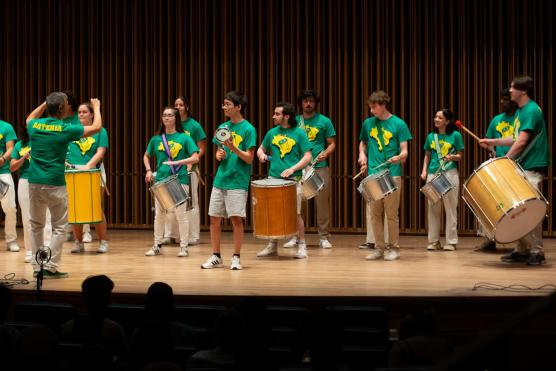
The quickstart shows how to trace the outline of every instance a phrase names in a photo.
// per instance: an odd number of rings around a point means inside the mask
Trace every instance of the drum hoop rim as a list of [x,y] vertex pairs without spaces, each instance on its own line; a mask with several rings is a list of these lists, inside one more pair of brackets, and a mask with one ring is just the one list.
[[503,159],[509,160],[515,164],[518,168],[522,167],[516,162],[512,159],[506,156],[502,156],[500,157],[492,158],[482,163],[475,169],[474,169],[472,173],[465,182],[464,185],[468,185],[467,184],[477,173],[480,170],[484,167],[489,165],[491,163],[498,160],[505,160]]
[[[264,179],[252,180],[250,183],[251,186],[258,188],[273,188],[287,186],[297,185],[298,182],[291,180],[283,180],[284,183],[280,184],[266,185],[261,185],[254,182],[256,182],[266,180],[270,178],[266,178]],[[271,178],[277,180],[282,180],[275,178]]]

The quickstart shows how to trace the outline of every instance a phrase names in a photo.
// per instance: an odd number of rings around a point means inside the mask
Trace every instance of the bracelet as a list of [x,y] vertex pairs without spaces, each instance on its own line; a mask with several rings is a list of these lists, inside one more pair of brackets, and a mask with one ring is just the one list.
[[147,169],[146,172],[152,172],[152,170],[151,169]]

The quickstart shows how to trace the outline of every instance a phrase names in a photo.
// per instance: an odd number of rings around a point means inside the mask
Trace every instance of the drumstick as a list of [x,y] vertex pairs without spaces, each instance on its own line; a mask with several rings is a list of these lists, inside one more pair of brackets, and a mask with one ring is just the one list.
[[202,185],[202,186],[206,186],[206,184],[202,176],[201,175],[199,170],[198,167],[195,167],[194,171],[197,175],[199,180]]
[[381,164],[372,168],[372,170],[375,170],[380,168],[384,166],[389,164],[389,162],[385,161],[387,162],[384,162]]
[[354,176],[353,177],[352,179],[355,180],[362,175],[365,171],[365,170],[366,169],[362,170]]
[[455,124],[455,126],[461,129],[462,129],[470,135],[475,139],[478,141],[482,140],[481,139],[471,131],[464,126],[461,122],[460,120],[456,120],[454,124]]
[[110,193],[106,183],[102,177],[102,174],[101,177],[101,182],[104,188],[104,190],[107,196],[110,197],[111,194]]

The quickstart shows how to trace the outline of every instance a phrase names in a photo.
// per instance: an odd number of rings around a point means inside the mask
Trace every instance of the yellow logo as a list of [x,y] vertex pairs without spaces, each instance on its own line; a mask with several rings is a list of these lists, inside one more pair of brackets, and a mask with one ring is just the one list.
[[502,138],[509,137],[514,135],[514,127],[509,123],[505,121],[501,121],[496,127],[496,131],[500,133],[502,137]]
[[[170,154],[172,159],[175,159],[182,148],[183,148],[181,144],[172,141],[168,141],[168,145],[170,150]],[[165,152],[164,144],[161,142],[158,148],[158,151]]]
[[280,152],[280,157],[283,158],[287,154],[291,152],[293,148],[296,144],[295,140],[286,136],[279,134],[275,136],[274,136],[272,140],[272,144],[276,145],[279,148]]
[[520,126],[520,121],[518,116],[517,115],[514,121],[514,130],[513,134],[514,140],[515,142],[517,140],[517,136],[519,132]]
[[4,137],[1,133],[0,135],[0,139],[1,141]]
[[186,130],[184,130],[184,133],[188,135],[189,136],[191,136],[190,132]]
[[88,152],[96,141],[95,139],[91,137],[86,137],[88,138],[81,138],[80,140],[72,142],[74,143],[79,147],[82,155],[83,155]]
[[232,140],[235,147],[239,148],[240,144],[242,143],[243,139],[240,135],[232,131]]
[[314,141],[319,131],[316,127],[305,126],[305,130],[309,140],[312,141]]
[[372,138],[376,140],[378,146],[378,150],[381,151],[383,150],[382,142],[386,146],[388,146],[390,141],[393,136],[393,134],[389,131],[382,128],[382,138],[383,142],[380,140],[377,127],[373,127],[368,135]]
[[[25,146],[27,147],[22,147],[19,152],[19,156],[22,157],[23,157],[32,150],[30,146]],[[29,157],[29,160],[31,160],[31,157]]]
[[[439,140],[440,150],[441,157],[445,157],[450,151],[452,147],[452,144],[443,140]],[[431,149],[435,151],[436,151],[436,145],[434,141],[431,144]]]

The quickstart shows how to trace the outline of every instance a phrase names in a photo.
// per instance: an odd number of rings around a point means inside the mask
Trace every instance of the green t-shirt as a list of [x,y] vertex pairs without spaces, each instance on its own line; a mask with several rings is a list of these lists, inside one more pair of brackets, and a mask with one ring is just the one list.
[[[505,113],[501,113],[493,118],[488,127],[486,135],[486,138],[496,139],[500,138],[513,137],[514,135],[514,123],[517,112],[510,116]],[[506,155],[511,146],[496,146],[495,149],[497,157],[501,157]]]
[[31,120],[27,126],[27,130],[32,144],[32,155],[33,159],[30,163],[29,172],[29,183],[50,185],[55,186],[65,186],[65,161],[68,144],[72,141],[79,139],[83,134],[84,128],[80,125],[67,125],[62,121],[52,117]]
[[[327,138],[335,137],[336,133],[332,121],[327,117],[317,112],[314,116],[309,119],[304,119],[302,115],[295,116],[300,128],[304,129],[308,138],[312,145],[312,156],[314,160],[327,146]],[[321,162],[317,162],[315,167],[318,168],[329,166],[328,160]]]
[[[29,142],[23,145],[20,139],[15,145],[10,158],[17,160],[19,159],[31,151],[31,147]],[[30,165],[30,161],[31,157],[25,160],[19,169],[19,177],[22,179],[28,179],[28,169]]]
[[[100,132],[92,136],[84,138],[80,138],[79,140],[71,142],[68,146],[66,161],[71,164],[76,165],[86,165],[96,153],[99,148],[108,148],[108,137],[107,132],[103,127]],[[101,167],[99,162],[97,168]]]
[[65,124],[78,125],[82,125],[78,117],[78,113],[76,111],[73,115],[63,118],[62,120]]
[[[438,134],[438,141],[440,149],[440,154],[442,158],[449,154],[455,154],[464,149],[463,139],[459,131],[455,130],[450,134]],[[430,132],[427,137],[423,149],[431,153],[428,168],[428,174],[432,174],[436,173],[440,166],[434,135],[436,133]],[[457,169],[457,162],[451,161],[445,163],[444,170]]]
[[[234,153],[230,151],[227,147],[223,146],[214,138],[212,142],[216,145],[221,146],[226,152],[225,158],[220,162],[213,184],[215,187],[226,190],[230,190],[239,189],[248,190],[252,171],[252,165],[247,163],[242,160]],[[224,127],[228,127],[231,131],[234,145],[244,152],[256,146],[257,134],[255,129],[246,119],[236,124],[228,121],[220,125],[219,128]]]
[[[312,150],[312,145],[307,136],[305,131],[299,127],[291,128],[283,128],[280,126],[276,126],[267,133],[263,140],[262,145],[271,156],[269,175],[273,177],[280,178],[282,172],[298,163],[303,157],[306,152]],[[297,170],[291,177],[301,176],[303,170]]]
[[[12,125],[4,121],[0,120],[0,155],[2,155],[6,152],[7,146],[7,142],[17,140],[17,137],[13,128]],[[9,168],[10,164],[9,158],[8,157],[0,169],[0,174],[9,174],[10,172]]]
[[[406,123],[399,117],[393,115],[386,120],[382,121],[375,117],[367,118],[363,123],[359,138],[359,140],[367,143],[368,175],[382,171],[385,167],[377,169],[372,168],[382,164],[387,160],[400,153],[400,143],[411,140],[412,136]],[[401,163],[390,165],[389,169],[392,176],[402,176],[402,170]]]
[[186,120],[181,122],[183,128],[185,133],[191,137],[195,141],[193,142],[197,143],[202,140],[206,139],[206,134],[199,122],[189,116]]
[[[515,130],[515,140],[521,131],[527,131],[532,134],[531,138],[527,146],[519,157],[519,161],[525,170],[547,167],[549,164],[549,153],[546,126],[543,114],[541,108],[532,99],[524,106],[518,109],[516,119],[514,124]],[[533,142],[533,146],[529,145]]]
[[[200,152],[197,146],[190,136],[182,132],[175,132],[166,136],[172,160],[179,160],[186,159],[192,156],[196,152]],[[156,162],[156,173],[155,182],[158,182],[167,178],[173,174],[170,166],[162,163],[169,160],[161,135],[154,135],[151,139],[147,147],[146,152],[150,157],[154,157]],[[189,184],[187,173],[187,166],[182,165],[177,174],[181,184]]]

